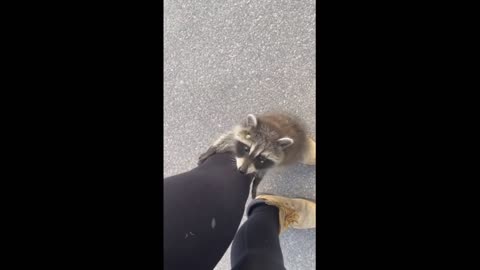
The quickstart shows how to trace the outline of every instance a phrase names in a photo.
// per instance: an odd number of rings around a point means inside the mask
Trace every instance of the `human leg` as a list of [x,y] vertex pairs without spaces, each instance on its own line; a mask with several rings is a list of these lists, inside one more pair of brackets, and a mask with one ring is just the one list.
[[260,195],[251,203],[247,212],[248,220],[242,225],[237,234],[232,245],[231,260],[232,270],[241,270],[246,269],[251,270],[260,269],[264,270],[277,269],[285,269],[279,239],[279,234],[290,227],[301,229],[315,228],[315,212],[316,204],[309,200],[298,198],[290,198],[273,195]]
[[249,191],[251,181],[251,177],[237,172],[233,158],[230,153],[216,154],[208,159],[200,166],[188,172],[164,179],[164,263],[165,269],[173,270],[178,269],[213,269],[228,248],[234,237],[240,223]]

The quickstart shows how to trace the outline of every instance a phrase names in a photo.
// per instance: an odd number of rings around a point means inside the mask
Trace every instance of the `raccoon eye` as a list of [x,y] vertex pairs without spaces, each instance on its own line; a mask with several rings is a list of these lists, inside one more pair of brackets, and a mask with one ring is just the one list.
[[247,152],[247,154],[250,150],[251,149],[247,146],[244,147],[245,152]]

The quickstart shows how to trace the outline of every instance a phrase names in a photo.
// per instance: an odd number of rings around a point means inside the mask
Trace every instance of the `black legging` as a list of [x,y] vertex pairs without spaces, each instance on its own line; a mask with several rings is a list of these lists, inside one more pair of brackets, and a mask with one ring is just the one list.
[[167,270],[187,270],[191,269],[210,270],[214,268],[222,257],[233,239],[231,259],[233,269],[284,269],[278,234],[279,229],[277,208],[260,203],[251,209],[248,219],[236,234],[249,193],[251,178],[237,172],[233,157],[227,153],[214,155],[198,167],[190,171],[164,179],[164,265]]

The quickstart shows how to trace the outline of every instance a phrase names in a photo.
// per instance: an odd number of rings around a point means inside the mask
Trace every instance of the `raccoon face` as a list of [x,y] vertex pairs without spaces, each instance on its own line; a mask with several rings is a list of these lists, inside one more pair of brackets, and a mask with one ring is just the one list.
[[244,142],[237,141],[235,146],[236,162],[238,170],[242,173],[249,174],[261,170],[265,170],[275,166],[275,162],[267,157],[268,156],[262,153],[256,153],[259,151],[255,151],[255,148],[243,143]]
[[253,173],[262,170],[267,170],[281,163],[285,155],[284,150],[289,146],[293,144],[293,139],[287,137],[279,138],[278,134],[264,126],[259,125],[257,119],[254,115],[248,115],[247,120],[243,125],[239,126],[235,129],[235,138],[236,140],[234,150],[236,158],[237,169],[242,173],[247,174]]

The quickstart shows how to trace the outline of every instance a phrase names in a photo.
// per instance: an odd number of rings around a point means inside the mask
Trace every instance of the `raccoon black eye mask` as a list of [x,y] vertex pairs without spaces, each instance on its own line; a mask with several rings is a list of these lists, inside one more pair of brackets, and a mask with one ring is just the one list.
[[[253,161],[253,164],[256,170],[261,170],[270,168],[274,166],[275,164],[274,162],[261,154],[261,153],[255,157],[256,156],[252,156],[253,152],[251,150],[253,149],[249,146],[244,144],[244,143],[237,141],[236,146],[236,157],[240,158],[244,158],[248,157],[249,159]],[[245,170],[244,172],[241,173],[245,173]]]
[[268,170],[278,166],[290,164],[299,161],[303,161],[307,164],[314,164],[315,160],[314,142],[306,136],[305,130],[298,120],[291,116],[281,113],[270,113],[257,116],[249,114],[243,123],[236,126],[230,131],[224,134],[208,148],[208,150],[199,157],[199,165],[215,153],[219,153],[230,152],[234,154],[237,168],[241,173],[250,174],[254,174],[254,179],[252,189],[252,198],[256,198],[256,190],[260,182]]

